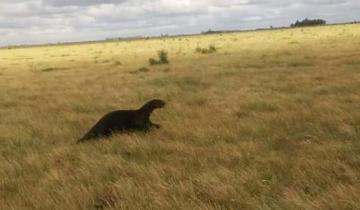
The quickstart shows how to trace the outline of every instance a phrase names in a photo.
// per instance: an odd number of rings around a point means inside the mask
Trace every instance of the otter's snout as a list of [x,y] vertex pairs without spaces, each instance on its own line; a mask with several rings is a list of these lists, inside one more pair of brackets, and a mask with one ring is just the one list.
[[161,108],[165,107],[166,103],[167,102],[162,101],[160,104],[160,108]]

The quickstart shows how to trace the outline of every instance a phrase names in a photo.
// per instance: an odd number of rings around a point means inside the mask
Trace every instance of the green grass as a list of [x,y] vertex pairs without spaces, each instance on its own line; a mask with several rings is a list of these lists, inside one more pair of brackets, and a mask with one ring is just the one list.
[[[0,50],[0,209],[210,209],[358,209],[360,205],[360,66],[360,25],[340,25],[335,26],[239,33],[219,34],[178,38],[168,38],[82,45],[52,46]],[[168,103],[165,109],[156,111],[151,118],[155,122],[161,124],[162,128],[151,132],[116,135],[107,140],[80,145],[74,144],[102,115],[115,109],[137,108],[151,98],[162,98]],[[148,62],[160,49],[168,52],[170,64],[151,66]],[[204,46],[215,45],[218,51],[210,54],[196,53],[193,46]]]

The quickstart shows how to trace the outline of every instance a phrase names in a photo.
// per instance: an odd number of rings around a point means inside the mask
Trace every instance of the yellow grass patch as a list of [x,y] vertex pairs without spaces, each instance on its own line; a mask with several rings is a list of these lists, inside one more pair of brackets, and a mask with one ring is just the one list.
[[[0,209],[232,209],[356,209],[360,204],[360,29],[359,25],[335,26],[169,38],[76,45],[65,45],[0,50]],[[115,109],[137,108],[151,98],[161,98],[169,103],[165,109],[156,111],[151,118],[163,128],[146,134],[117,135],[105,141],[76,145],[76,141],[102,115]],[[150,66],[147,60],[156,56],[158,51],[163,49],[169,53],[170,65]],[[209,54],[196,53],[196,47],[205,48],[216,45],[217,51]]]

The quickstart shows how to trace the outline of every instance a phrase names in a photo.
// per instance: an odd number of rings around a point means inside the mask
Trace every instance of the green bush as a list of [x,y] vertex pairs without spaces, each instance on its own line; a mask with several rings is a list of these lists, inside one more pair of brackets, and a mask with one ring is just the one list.
[[162,50],[158,52],[158,54],[160,61],[159,59],[160,64],[167,64],[169,63],[168,58],[168,53],[166,51]]
[[155,58],[150,58],[149,61],[150,65],[156,65],[165,64],[169,64],[168,55],[168,54],[165,50],[161,50],[159,51],[158,52],[158,56],[159,60],[153,59]]

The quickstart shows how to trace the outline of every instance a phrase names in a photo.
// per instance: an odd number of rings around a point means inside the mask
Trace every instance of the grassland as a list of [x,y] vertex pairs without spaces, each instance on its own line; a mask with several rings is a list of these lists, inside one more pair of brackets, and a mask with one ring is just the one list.
[[[0,209],[196,209],[200,210],[225,209],[359,209],[360,203],[360,25],[338,26],[226,34],[79,45],[0,50]],[[167,108],[154,112],[153,121],[161,124],[162,128],[146,134],[140,133],[113,136],[110,140],[76,146],[75,142],[102,114],[115,109],[137,108],[151,98],[161,98],[168,102]],[[170,65],[149,66],[148,61],[161,48],[169,53]],[[195,53],[197,47],[205,48],[214,44],[218,49],[216,53],[207,54]]]

